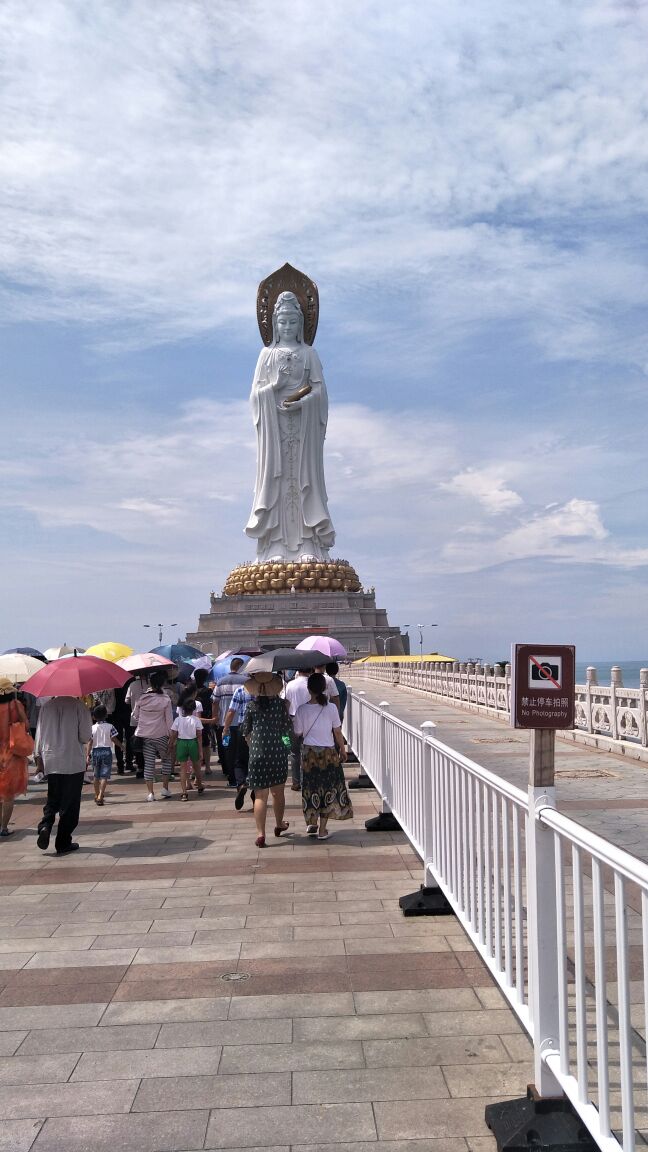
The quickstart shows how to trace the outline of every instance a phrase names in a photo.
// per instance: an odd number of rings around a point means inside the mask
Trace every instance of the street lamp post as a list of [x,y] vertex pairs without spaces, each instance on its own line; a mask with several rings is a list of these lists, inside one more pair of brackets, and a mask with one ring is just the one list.
[[392,637],[390,635],[386,636],[376,635],[375,638],[383,643],[383,656],[386,657],[387,653],[387,646]]
[[423,629],[426,628],[437,627],[437,624],[422,624],[420,623],[415,626],[419,629],[420,643],[420,654],[422,658],[423,652]]
[[165,625],[158,623],[157,625],[145,624],[141,625],[145,628],[157,627],[159,631],[158,636],[159,645],[163,644],[162,643],[163,635],[163,630],[164,626],[173,628],[177,627],[177,623],[173,623],[170,625]]

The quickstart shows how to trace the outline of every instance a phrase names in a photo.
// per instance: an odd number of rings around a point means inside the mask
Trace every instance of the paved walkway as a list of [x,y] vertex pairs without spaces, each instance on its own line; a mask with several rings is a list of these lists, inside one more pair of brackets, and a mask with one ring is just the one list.
[[316,1143],[326,1152],[345,1146],[344,1152],[492,1152],[496,1145],[483,1123],[485,1103],[523,1093],[532,1076],[531,1047],[455,919],[403,919],[397,897],[419,885],[420,868],[402,834],[366,834],[363,821],[374,812],[375,792],[354,792],[355,822],[339,826],[329,844],[307,841],[292,792],[291,835],[257,851],[250,811],[233,812],[233,796],[218,779],[202,797],[145,804],[141,781],[114,777],[103,809],[96,808],[86,787],[79,834],[82,850],[67,859],[37,851],[34,835],[43,788],[16,807],[16,834],[0,844],[0,1151],[5,1152],[129,1152],[191,1152],[201,1148],[297,1150]]
[[[648,863],[648,764],[619,755],[556,740],[556,788],[558,809]],[[418,727],[425,720],[435,721],[437,738],[525,791],[528,785],[529,733],[512,729],[507,721],[468,711],[411,689],[395,687],[355,676],[350,681],[355,691],[363,691],[373,703],[388,701],[392,712],[406,722]]]

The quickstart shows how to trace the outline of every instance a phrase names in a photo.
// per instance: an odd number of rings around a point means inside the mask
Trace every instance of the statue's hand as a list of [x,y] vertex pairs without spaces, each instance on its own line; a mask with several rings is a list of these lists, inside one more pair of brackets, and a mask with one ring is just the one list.
[[293,404],[298,403],[306,398],[312,391],[312,386],[308,383],[303,385],[293,393],[284,399],[284,406],[289,406]]

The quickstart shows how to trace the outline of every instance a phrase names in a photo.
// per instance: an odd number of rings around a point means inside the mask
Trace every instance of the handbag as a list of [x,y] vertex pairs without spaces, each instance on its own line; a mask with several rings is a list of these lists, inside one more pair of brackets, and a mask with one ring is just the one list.
[[19,719],[11,720],[12,708],[16,714],[15,704],[11,701],[10,708],[9,739],[9,748],[13,755],[26,757],[32,754],[34,747],[34,741],[29,731],[27,730],[23,721]]

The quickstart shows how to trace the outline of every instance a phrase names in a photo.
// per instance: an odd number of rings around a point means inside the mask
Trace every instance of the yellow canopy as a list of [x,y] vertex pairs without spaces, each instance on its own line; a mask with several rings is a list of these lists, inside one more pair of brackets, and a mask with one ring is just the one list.
[[116,662],[129,656],[134,653],[134,649],[124,644],[117,642],[101,642],[86,649],[85,655],[92,655],[112,662]]
[[449,656],[437,653],[431,654],[402,656],[382,656],[374,655],[367,657],[361,658],[355,663],[387,663],[391,664],[400,663],[444,663],[453,661],[456,658]]

